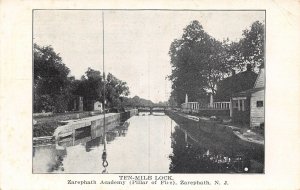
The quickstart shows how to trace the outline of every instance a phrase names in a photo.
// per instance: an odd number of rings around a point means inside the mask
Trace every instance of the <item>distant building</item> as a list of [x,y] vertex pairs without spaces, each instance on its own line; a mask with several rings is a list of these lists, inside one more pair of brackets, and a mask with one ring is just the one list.
[[94,109],[92,110],[97,111],[101,111],[102,112],[103,111],[103,107],[101,102],[97,101],[94,103]]

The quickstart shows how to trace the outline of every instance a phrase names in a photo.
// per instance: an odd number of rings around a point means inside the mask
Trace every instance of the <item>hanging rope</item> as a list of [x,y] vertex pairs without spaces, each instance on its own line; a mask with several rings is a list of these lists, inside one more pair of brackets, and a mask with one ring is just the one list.
[[102,155],[102,165],[104,168],[105,169],[101,172],[103,173],[107,173],[107,170],[106,169],[108,165],[107,157],[106,146],[106,133],[104,133],[104,147]]
[[107,157],[106,146],[106,139],[105,124],[104,126],[104,147],[102,155],[102,159],[103,163],[102,161],[102,165],[106,170],[106,168],[108,165]]
[[104,147],[102,155],[102,166],[104,167],[104,171],[103,169],[102,173],[107,173],[107,171],[106,169],[108,165],[107,157],[106,144],[106,131],[105,114],[105,102],[106,104],[105,95],[105,85],[106,81],[105,79],[105,75],[104,68],[105,70],[104,63],[104,13],[102,10],[102,21],[103,37],[103,79],[104,83],[103,88],[103,102],[104,118],[103,117],[104,125],[104,133],[103,138],[104,142],[102,143],[104,143]]

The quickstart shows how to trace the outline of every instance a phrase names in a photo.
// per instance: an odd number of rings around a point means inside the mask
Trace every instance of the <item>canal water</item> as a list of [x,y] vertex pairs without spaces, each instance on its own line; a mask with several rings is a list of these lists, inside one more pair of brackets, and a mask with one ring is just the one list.
[[[179,126],[176,122],[166,115],[159,113],[152,115],[148,113],[140,113],[140,116],[134,116],[124,123],[107,132],[105,138],[101,136],[94,139],[85,134],[74,142],[70,139],[66,139],[58,145],[54,145],[38,146],[33,148],[33,173],[234,173],[263,172],[259,163],[248,157],[248,149],[238,152],[228,151],[224,151],[228,145],[220,146],[210,146],[216,142],[206,134],[199,141],[199,136],[195,136],[193,131],[189,131],[185,126]],[[106,145],[107,163],[103,164],[102,156],[104,149],[104,141]],[[259,165],[258,170],[253,170],[253,165]]]

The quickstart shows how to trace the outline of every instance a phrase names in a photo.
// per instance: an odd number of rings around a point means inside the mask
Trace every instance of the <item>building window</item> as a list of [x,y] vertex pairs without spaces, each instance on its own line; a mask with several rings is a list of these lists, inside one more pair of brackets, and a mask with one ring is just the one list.
[[245,111],[245,109],[244,100],[242,99],[237,101],[239,101],[239,106],[238,110],[241,111]]
[[263,101],[258,101],[256,102],[257,106],[258,107],[263,107]]

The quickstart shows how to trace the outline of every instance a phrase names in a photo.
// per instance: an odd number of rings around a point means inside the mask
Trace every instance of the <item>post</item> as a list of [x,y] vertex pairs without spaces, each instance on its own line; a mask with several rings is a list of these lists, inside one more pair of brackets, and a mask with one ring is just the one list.
[[75,137],[76,130],[74,128],[73,132],[72,136],[73,136],[72,143],[73,147],[75,144],[75,139],[76,135]]
[[210,108],[214,107],[213,106],[213,101],[214,103],[213,99],[213,95],[214,94],[210,93]]
[[188,95],[186,93],[185,99],[185,103],[188,103]]
[[229,104],[230,112],[230,117],[232,117],[232,99],[230,97],[230,106]]

